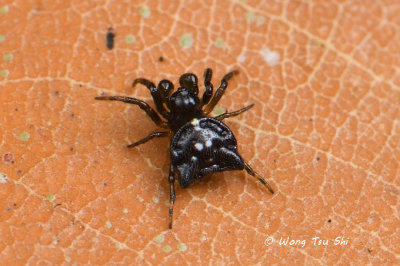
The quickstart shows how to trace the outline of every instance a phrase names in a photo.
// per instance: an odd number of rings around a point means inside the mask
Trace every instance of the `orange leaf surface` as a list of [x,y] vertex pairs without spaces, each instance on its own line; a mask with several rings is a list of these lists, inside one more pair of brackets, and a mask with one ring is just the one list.
[[[5,1],[0,5],[0,156],[0,261],[1,265],[72,264],[228,264],[243,265],[280,263],[285,264],[400,264],[400,220],[399,216],[400,152],[400,1],[351,0],[347,1],[255,1]],[[169,186],[167,176],[169,165],[169,142],[167,138],[156,139],[130,150],[126,146],[158,128],[138,107],[117,102],[96,102],[93,97],[101,95],[126,95],[142,99],[154,106],[148,90],[142,86],[130,87],[134,78],[144,77],[157,82],[167,77],[176,84],[180,74],[191,71],[201,77],[206,66],[214,69],[213,83],[216,88],[222,75],[236,68],[241,73],[232,79],[217,109],[233,111],[255,102],[255,107],[242,115],[225,120],[238,140],[240,153],[253,168],[271,182],[277,193],[273,195],[244,171],[216,173],[184,190],[177,185],[173,230],[168,230]],[[115,35],[113,50],[107,49],[106,34],[111,26]]]

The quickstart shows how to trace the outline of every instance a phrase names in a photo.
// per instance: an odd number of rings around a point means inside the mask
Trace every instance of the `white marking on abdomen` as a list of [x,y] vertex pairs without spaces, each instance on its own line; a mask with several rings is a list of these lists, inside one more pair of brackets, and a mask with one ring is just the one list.
[[194,145],[197,150],[199,151],[203,150],[204,146],[202,143],[197,143]]

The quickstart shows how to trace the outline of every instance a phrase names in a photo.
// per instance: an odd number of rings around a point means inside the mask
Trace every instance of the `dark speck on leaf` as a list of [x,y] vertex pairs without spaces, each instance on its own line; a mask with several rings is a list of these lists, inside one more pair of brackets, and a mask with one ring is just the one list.
[[18,108],[15,108],[15,111],[18,111]]
[[317,155],[316,160],[319,161],[320,159],[319,155],[318,157]]
[[106,36],[106,44],[108,49],[111,50],[112,50],[114,46],[114,42],[115,34],[113,28],[109,27]]
[[3,158],[5,163],[14,163],[14,157],[12,153],[6,153]]
[[55,95],[59,95],[59,91],[57,89],[55,92]]
[[73,151],[75,149],[72,147],[70,147],[70,151]]
[[106,187],[107,185],[107,183],[103,183],[103,186]]
[[331,219],[328,219],[328,223],[331,223]]
[[74,113],[70,113],[72,114],[69,116],[74,117]]
[[162,56],[161,55],[158,59],[159,62],[163,62],[164,61],[164,57]]

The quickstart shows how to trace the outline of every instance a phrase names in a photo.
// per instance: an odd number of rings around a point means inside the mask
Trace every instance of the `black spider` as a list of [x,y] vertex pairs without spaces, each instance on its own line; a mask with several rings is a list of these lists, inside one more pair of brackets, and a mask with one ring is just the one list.
[[[185,188],[196,180],[210,173],[229,170],[245,170],[251,175],[257,178],[271,193],[275,193],[268,182],[258,174],[242,159],[237,150],[237,142],[232,132],[221,120],[229,117],[238,115],[251,108],[254,104],[233,112],[226,112],[215,117],[207,117],[224,93],[230,79],[240,72],[236,71],[229,72],[222,79],[220,85],[213,96],[213,85],[211,84],[212,70],[208,67],[204,73],[204,80],[205,90],[201,100],[198,95],[198,81],[196,75],[189,73],[183,74],[179,80],[180,87],[173,93],[173,84],[168,80],[161,80],[157,87],[149,80],[142,78],[135,79],[132,86],[139,83],[145,85],[150,91],[158,113],[145,102],[138,99],[122,96],[103,96],[95,97],[96,100],[113,100],[137,105],[146,112],[149,117],[159,126],[170,130],[153,132],[146,137],[127,146],[131,148],[144,143],[156,137],[165,137],[172,134],[172,139],[170,143],[170,156],[171,160],[169,173],[170,195],[170,204],[169,215],[170,219],[169,228],[172,228],[173,207],[175,199],[174,180],[177,172],[180,186]],[[161,120],[160,115],[167,120]]]

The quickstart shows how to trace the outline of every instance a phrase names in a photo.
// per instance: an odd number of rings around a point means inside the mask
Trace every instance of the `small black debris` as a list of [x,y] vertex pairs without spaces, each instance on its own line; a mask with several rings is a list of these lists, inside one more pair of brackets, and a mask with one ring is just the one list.
[[108,49],[111,50],[112,50],[114,46],[114,42],[115,34],[113,28],[109,27],[111,28],[108,28],[106,36],[106,44]]

